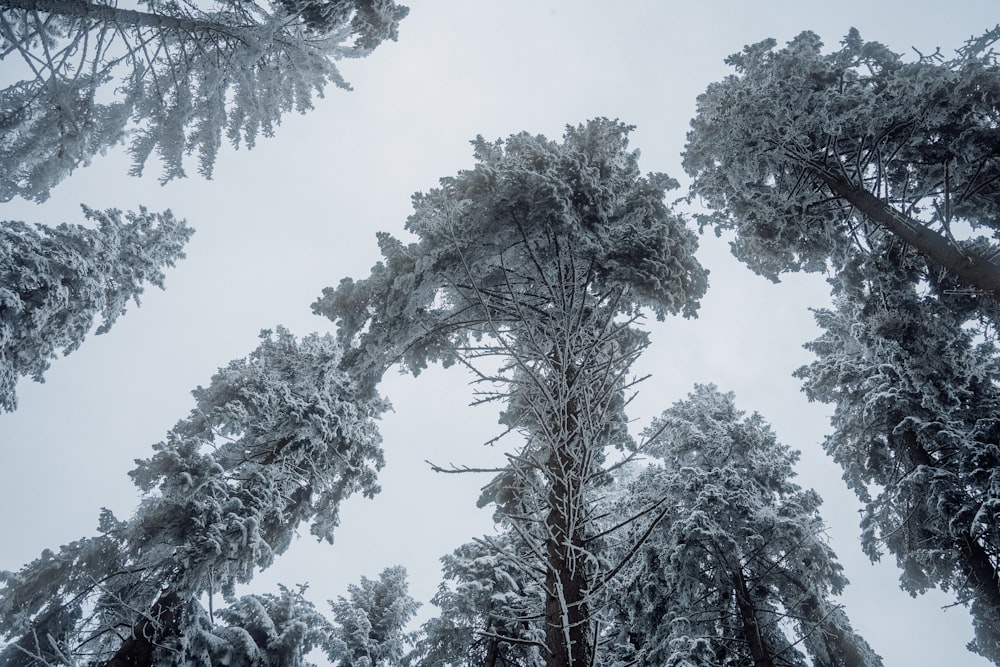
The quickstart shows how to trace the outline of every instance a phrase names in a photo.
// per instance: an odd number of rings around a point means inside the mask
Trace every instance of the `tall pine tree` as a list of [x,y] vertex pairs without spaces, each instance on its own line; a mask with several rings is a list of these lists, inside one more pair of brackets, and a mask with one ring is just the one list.
[[[332,337],[313,335],[298,341],[287,331],[263,332],[261,343],[252,354],[219,370],[208,387],[195,390],[196,408],[156,445],[153,457],[140,461],[131,476],[145,495],[133,518],[122,522],[105,509],[100,518],[99,535],[72,542],[55,553],[49,550],[19,571],[0,574],[0,633],[13,641],[0,653],[2,664],[211,665],[228,656],[258,656],[250,664],[269,664],[267,655],[284,656],[277,664],[296,664],[310,647],[326,642],[328,635],[314,620],[322,617],[296,593],[234,600],[236,584],[246,582],[288,548],[299,527],[308,523],[315,538],[331,541],[339,521],[338,506],[344,498],[358,491],[370,496],[378,491],[374,476],[382,464],[380,439],[373,421],[387,406],[378,396],[362,389],[338,368],[342,357]],[[217,624],[211,606],[216,595],[234,603]]]
[[736,74],[711,85],[699,101],[685,156],[685,167],[694,179],[692,193],[714,209],[702,222],[734,232],[733,253],[757,272],[775,279],[784,271],[830,271],[835,306],[816,312],[825,333],[809,346],[819,359],[799,372],[809,397],[836,404],[833,431],[825,445],[864,505],[863,544],[872,559],[888,549],[902,569],[901,587],[915,594],[936,586],[950,591],[972,611],[976,636],[969,648],[1000,664],[1000,549],[995,512],[997,327],[1000,323],[1000,275],[997,206],[1000,183],[1000,63],[993,48],[1000,36],[1000,27],[971,40],[949,60],[937,52],[908,60],[851,30],[839,48],[824,54],[818,36],[805,32],[780,49],[769,39],[729,58]]
[[[476,168],[442,180],[440,188],[414,196],[414,212],[406,226],[419,240],[407,246],[384,233],[379,239],[384,259],[364,281],[344,280],[337,289],[329,289],[313,308],[337,321],[351,371],[376,383],[387,367],[400,361],[416,373],[431,361],[464,364],[479,375],[481,400],[504,402],[504,424],[524,440],[512,458],[508,477],[514,492],[522,498],[523,512],[508,517],[529,546],[528,560],[513,565],[531,572],[544,592],[544,643],[549,666],[589,665],[594,652],[593,590],[601,575],[591,538],[596,530],[589,491],[603,481],[605,450],[632,447],[623,410],[631,382],[628,368],[648,342],[638,325],[646,308],[660,317],[676,313],[692,316],[706,287],[705,272],[694,258],[695,236],[663,203],[665,190],[676,184],[663,174],[640,175],[636,153],[627,149],[628,126],[601,118],[566,130],[562,144],[522,133],[494,143],[475,141]],[[485,356],[497,360],[498,369],[479,363]]]
[[[647,451],[655,461],[632,475],[616,504],[618,517],[661,505],[670,508],[608,591],[609,620],[605,629],[606,665],[714,666],[719,665],[858,667],[879,667],[882,661],[852,629],[843,610],[831,597],[842,592],[847,581],[824,537],[819,496],[790,482],[798,455],[776,441],[773,432],[758,414],[747,417],[735,407],[733,395],[718,392],[714,386],[699,386],[684,400],[671,407],[650,427]],[[633,549],[635,538],[623,540],[619,550]]]

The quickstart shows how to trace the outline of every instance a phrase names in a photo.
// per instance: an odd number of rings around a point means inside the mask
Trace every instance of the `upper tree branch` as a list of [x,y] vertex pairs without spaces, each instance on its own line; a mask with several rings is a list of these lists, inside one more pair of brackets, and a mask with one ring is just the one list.
[[848,201],[862,214],[958,277],[979,289],[995,297],[1000,294],[1000,266],[970,249],[958,247],[941,234],[929,228],[920,222],[904,215],[893,207],[842,176],[817,163],[810,163],[811,169],[833,192]]

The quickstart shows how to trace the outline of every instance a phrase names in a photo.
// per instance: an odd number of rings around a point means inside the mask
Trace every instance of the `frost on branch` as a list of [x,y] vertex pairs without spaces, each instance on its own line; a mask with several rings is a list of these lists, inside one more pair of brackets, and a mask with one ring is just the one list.
[[707,286],[706,273],[694,258],[696,239],[682,219],[664,206],[664,195],[676,182],[662,174],[640,175],[637,151],[627,151],[629,126],[601,119],[567,130],[562,144],[525,133],[492,143],[479,138],[473,142],[476,168],[442,180],[440,188],[413,195],[414,211],[405,225],[420,241],[406,245],[384,232],[378,236],[383,259],[364,280],[345,278],[337,288],[326,288],[312,309],[338,322],[340,339],[352,348],[351,354],[379,375],[387,365],[401,361],[415,373],[434,360],[452,364],[464,341],[525,318],[543,315],[553,301],[572,297],[558,292],[574,283],[581,299],[601,299],[622,291],[610,306],[612,313],[630,316],[647,307],[659,317],[674,313],[692,317]]
[[233,601],[235,584],[250,581],[257,569],[269,566],[289,545],[301,525],[308,522],[315,537],[332,542],[340,502],[351,493],[376,494],[375,472],[382,466],[380,439],[374,420],[388,407],[375,393],[359,391],[356,383],[340,370],[341,351],[330,336],[309,335],[300,341],[281,328],[264,334],[255,352],[220,369],[208,387],[195,390],[196,408],[155,446],[153,457],[140,461],[131,475],[145,495],[132,519],[122,522],[105,509],[100,518],[99,535],[74,542],[55,553],[48,551],[18,572],[3,572],[0,593],[0,632],[11,641],[0,657],[39,656],[35,664],[61,661],[65,655],[75,660],[111,664],[145,664],[148,660],[187,666],[196,645],[212,654],[214,642],[221,641],[275,648],[277,639],[214,625],[211,611],[201,606],[219,594],[234,605],[219,617],[232,619],[259,607],[268,615],[255,617],[285,642],[282,651],[299,654],[316,639],[302,627],[280,629],[280,615],[291,604],[295,615],[312,614],[310,606],[285,590],[281,598]]
[[405,569],[399,565],[382,570],[377,581],[362,577],[360,583],[348,587],[349,598],[339,597],[337,601],[330,601],[335,620],[327,650],[330,659],[339,667],[375,667],[399,665],[403,658],[406,646],[413,638],[404,630],[420,604],[409,596]]
[[844,469],[844,478],[865,505],[862,521],[862,545],[874,560],[886,550],[894,555],[902,572],[901,587],[915,595],[935,586],[953,591],[957,600],[970,607],[977,636],[969,648],[1000,663],[1000,528],[999,524],[1000,438],[998,375],[1000,363],[996,347],[996,309],[991,302],[932,293],[913,281],[912,273],[889,258],[872,277],[859,270],[845,271],[837,281],[833,308],[818,310],[815,317],[825,333],[806,346],[817,355],[816,361],[798,371],[810,398],[835,404],[833,430],[824,447]]
[[949,60],[939,53],[907,59],[851,30],[838,48],[824,54],[818,36],[804,32],[781,49],[772,41],[760,42],[729,58],[735,74],[710,86],[700,98],[685,156],[685,168],[694,179],[692,193],[714,210],[702,223],[735,232],[733,253],[757,272],[775,279],[784,271],[827,271],[834,294],[834,307],[815,313],[824,334],[808,346],[818,359],[798,372],[810,398],[837,405],[826,447],[865,506],[862,528],[863,547],[872,558],[892,552],[902,572],[901,587],[915,595],[935,586],[953,591],[957,602],[970,606],[976,633],[970,648],[1000,665],[1000,540],[997,533],[997,328],[1000,323],[1000,289],[998,117],[1000,98],[996,27],[971,40]]
[[137,213],[122,213],[116,210],[96,211],[83,207],[86,217],[97,224],[96,228],[64,224],[51,228],[11,221],[0,223],[0,407],[11,412],[17,407],[16,384],[20,376],[29,376],[40,383],[53,358],[76,351],[99,317],[98,335],[107,332],[133,299],[137,304],[147,282],[163,289],[165,276],[162,271],[184,257],[183,248],[193,231],[167,211],[159,215],[142,209]]
[[416,373],[432,362],[464,365],[477,376],[477,401],[503,403],[503,425],[522,439],[497,494],[498,517],[515,531],[527,550],[510,565],[531,573],[533,584],[544,591],[544,645],[551,665],[588,664],[594,649],[591,598],[603,567],[593,536],[592,490],[608,480],[604,465],[607,448],[630,449],[624,410],[633,383],[629,367],[648,342],[639,325],[644,313],[694,315],[707,283],[705,271],[694,258],[695,236],[663,202],[666,190],[677,185],[663,174],[642,175],[626,138],[631,128],[605,118],[567,129],[562,143],[522,133],[494,143],[478,138],[474,144],[475,168],[441,180],[440,188],[414,196],[414,211],[406,226],[419,240],[407,245],[385,233],[379,236],[383,259],[364,280],[345,279],[337,288],[328,288],[313,309],[335,320],[345,352],[345,367],[374,385],[395,362]]
[[[842,608],[831,599],[848,583],[824,537],[817,493],[802,489],[790,481],[798,455],[777,442],[768,425],[756,414],[746,417],[735,408],[732,395],[719,393],[714,386],[697,386],[685,401],[678,402],[650,427],[647,450],[657,460],[632,475],[628,488],[615,505],[615,513],[626,516],[660,505],[670,508],[606,594],[609,616],[605,626],[606,665],[716,665],[720,664],[881,666],[881,661],[852,629]],[[612,550],[627,551],[644,525],[638,521]]]
[[[732,252],[755,271],[773,279],[787,271],[839,269],[856,256],[877,255],[890,239],[908,246],[938,270],[946,271],[966,289],[1000,294],[1000,265],[995,261],[1000,204],[1000,163],[997,159],[1000,64],[991,48],[1000,37],[1000,26],[968,44],[952,59],[925,57],[907,60],[876,42],[865,42],[853,29],[837,49],[825,54],[817,35],[805,31],[779,50],[773,39],[755,44],[728,58],[736,73],[709,86],[700,97],[684,155],[684,169],[694,178],[691,194],[713,209],[701,224],[735,232]],[[977,244],[961,230],[969,226],[987,233]]]
[[439,615],[421,626],[420,638],[404,664],[425,667],[444,667],[458,664],[531,666],[544,664],[543,656],[545,632],[541,622],[544,599],[543,589],[515,565],[519,561],[532,561],[527,545],[509,528],[498,536],[485,537],[461,546],[441,559],[445,578],[431,602],[440,609]]
[[156,1],[142,3],[147,12],[125,9],[105,0],[6,0],[0,8],[0,59],[13,75],[25,77],[0,92],[0,202],[16,196],[44,202],[52,188],[75,169],[116,144],[126,142],[133,161],[132,174],[139,175],[154,152],[163,165],[162,182],[185,176],[185,156],[198,154],[198,172],[209,178],[222,142],[252,147],[259,136],[271,136],[286,112],[307,112],[329,84],[349,90],[336,65],[336,60],[366,56],[386,39],[394,40],[408,9],[389,0],[282,0],[275,3],[227,0],[199,4]]

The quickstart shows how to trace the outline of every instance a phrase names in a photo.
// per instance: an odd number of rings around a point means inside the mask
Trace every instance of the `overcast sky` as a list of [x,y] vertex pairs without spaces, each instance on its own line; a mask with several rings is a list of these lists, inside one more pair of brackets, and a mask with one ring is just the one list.
[[[100,507],[127,519],[138,497],[126,473],[193,405],[189,390],[208,381],[216,369],[254,349],[259,330],[283,324],[299,335],[330,329],[330,322],[311,314],[309,307],[324,287],[346,276],[365,277],[378,257],[374,234],[381,229],[402,237],[411,195],[472,164],[469,140],[480,134],[491,140],[524,130],[559,139],[565,126],[603,115],[638,126],[632,137],[643,171],[663,171],[685,183],[679,159],[698,93],[728,73],[724,57],[769,36],[783,43],[809,29],[834,47],[853,25],[867,39],[881,41],[897,52],[950,50],[1000,21],[996,0],[902,0],[749,2],[701,0],[688,3],[646,0],[412,0],[397,43],[384,44],[369,58],[341,66],[354,91],[331,90],[308,115],[287,117],[273,139],[261,139],[254,151],[222,150],[213,182],[194,178],[159,187],[155,163],[143,179],[130,178],[122,151],[94,161],[54,190],[51,200],[42,206],[17,201],[0,205],[0,218],[49,223],[83,222],[77,206],[171,209],[196,229],[185,260],[167,274],[166,291],[152,290],[106,335],[89,338],[77,352],[54,363],[44,384],[21,381],[18,412],[0,415],[0,570],[15,570],[45,549],[94,533]],[[827,303],[823,276],[792,276],[775,287],[729,258],[725,241],[705,236],[699,259],[713,271],[699,319],[651,322],[652,346],[638,363],[638,371],[652,373],[630,411],[637,431],[700,381],[736,392],[737,404],[770,420],[782,441],[803,452],[798,482],[820,492],[832,542],[853,584],[842,600],[854,625],[885,660],[886,666],[989,664],[963,648],[973,633],[963,608],[941,610],[951,599],[934,593],[915,600],[898,590],[895,564],[870,565],[859,549],[857,503],[819,446],[828,428],[828,407],[807,403],[791,373],[812,358],[800,345],[818,335],[808,309]],[[319,603],[345,593],[347,584],[398,562],[409,570],[412,595],[424,602],[421,619],[435,612],[428,602],[440,579],[438,557],[491,528],[490,512],[474,508],[483,477],[434,475],[424,462],[486,465],[501,460],[504,447],[479,446],[498,431],[495,410],[467,407],[472,395],[463,371],[432,369],[418,378],[391,375],[383,388],[396,410],[382,421],[387,463],[380,479],[384,490],[375,500],[349,500],[333,548],[304,534],[252,588],[273,591],[275,583],[310,583],[310,598]]]

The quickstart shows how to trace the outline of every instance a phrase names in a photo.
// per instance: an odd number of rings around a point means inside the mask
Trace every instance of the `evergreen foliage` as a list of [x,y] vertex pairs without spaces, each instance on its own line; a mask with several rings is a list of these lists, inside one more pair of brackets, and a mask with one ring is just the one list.
[[879,43],[865,41],[852,29],[838,50],[824,55],[817,35],[806,31],[778,50],[773,39],[750,46],[727,60],[737,73],[710,85],[699,101],[684,157],[685,170],[695,179],[690,192],[714,210],[701,223],[735,231],[734,254],[760,274],[776,279],[783,271],[839,269],[856,255],[876,252],[887,236],[910,245],[937,269],[951,273],[964,289],[995,293],[1000,287],[1000,265],[993,262],[999,248],[991,237],[957,240],[963,223],[991,234],[998,229],[1000,192],[1000,131],[995,120],[1000,110],[1000,64],[990,46],[1000,39],[1000,26],[969,42],[952,61],[935,54],[908,62]]
[[[375,472],[382,464],[380,439],[373,420],[388,406],[374,394],[362,391],[339,369],[340,353],[332,337],[311,335],[298,342],[287,330],[264,333],[254,353],[219,370],[208,387],[195,390],[196,407],[188,418],[179,422],[130,475],[146,495],[132,519],[122,522],[105,509],[100,518],[99,535],[72,542],[55,553],[48,550],[17,573],[0,574],[0,633],[14,641],[0,654],[0,664],[210,665],[230,654],[254,657],[248,664],[297,664],[304,652],[319,641],[316,611],[296,593],[285,591],[278,597],[256,596],[233,602],[236,584],[250,581],[256,569],[266,567],[289,546],[300,524],[309,523],[314,536],[332,542],[340,502],[351,493],[376,494]],[[202,604],[219,593],[233,603],[218,626]]]
[[96,211],[84,207],[84,216],[97,224],[96,228],[64,224],[51,228],[11,221],[0,223],[0,407],[11,412],[17,407],[16,385],[20,376],[29,376],[40,383],[52,359],[77,349],[91,330],[97,318],[102,319],[96,334],[107,332],[133,299],[138,303],[146,282],[163,288],[163,269],[184,257],[182,249],[193,231],[167,211],[159,215],[142,209],[137,213],[122,213],[116,210]]
[[[218,371],[208,387],[195,390],[196,408],[130,473],[145,497],[130,521],[102,512],[98,534],[48,552],[16,573],[0,573],[0,632],[11,641],[0,653],[0,665],[304,665],[306,652],[320,647],[339,665],[635,665],[877,666],[882,664],[831,599],[847,582],[823,537],[817,495],[790,483],[796,455],[780,444],[758,416],[743,418],[730,397],[704,386],[669,410],[634,443],[624,412],[636,381],[630,367],[649,342],[641,326],[645,314],[695,316],[708,276],[694,257],[696,237],[663,200],[676,183],[664,174],[640,174],[637,151],[628,151],[629,126],[601,118],[566,130],[562,143],[522,133],[497,142],[473,141],[476,166],[414,197],[410,245],[381,233],[382,260],[366,278],[326,289],[313,309],[337,322],[337,337],[313,335],[299,341],[284,329],[265,333],[253,354]],[[830,246],[824,258],[842,261],[843,322],[834,311],[818,314],[829,334],[813,345],[821,360],[801,372],[812,398],[841,401],[831,448],[837,454],[877,443],[885,453],[856,468],[858,490],[874,481],[887,491],[868,506],[866,544],[873,556],[883,540],[907,567],[910,591],[937,585],[953,587],[977,616],[976,651],[995,652],[995,608],[984,587],[997,583],[991,513],[994,360],[994,312],[973,299],[965,309],[950,308],[939,296],[963,281],[910,254],[893,259],[896,274],[876,260],[891,250],[890,236],[873,227],[863,243]],[[349,588],[327,621],[299,591],[237,598],[235,589],[285,550],[305,522],[317,538],[332,541],[340,502],[351,493],[374,494],[382,456],[374,420],[388,407],[375,390],[386,370],[397,363],[415,374],[433,362],[464,365],[476,375],[478,402],[502,402],[501,424],[521,440],[480,500],[495,505],[499,533],[463,546],[443,559],[446,579],[434,601],[442,610],[418,638],[403,631],[416,609],[399,566]],[[303,35],[334,25],[394,27],[338,3],[282,1],[281,12],[296,12]],[[896,311],[916,314],[903,329],[926,328],[930,348],[892,346]],[[885,367],[906,370],[913,385],[863,385]],[[869,326],[873,342],[849,330],[882,305],[890,315]],[[881,411],[878,420],[841,398],[851,392]],[[894,478],[885,476],[884,462],[917,466]],[[638,451],[658,459],[644,471],[631,462]],[[929,381],[922,354],[942,354]],[[924,552],[901,539],[918,529]],[[128,297],[109,306],[116,316]],[[215,612],[216,592],[228,605]],[[609,451],[625,460],[609,465]]]
[[[414,196],[414,211],[406,226],[420,240],[407,246],[386,234],[379,236],[384,262],[375,266],[369,278],[327,290],[313,309],[337,321],[351,371],[376,383],[386,368],[399,360],[416,373],[429,362],[464,363],[481,379],[480,400],[505,402],[504,425],[524,439],[505,476],[517,511],[501,510],[528,545],[527,558],[511,565],[532,575],[545,593],[545,646],[549,665],[588,664],[593,653],[592,589],[598,578],[589,491],[605,478],[602,468],[606,448],[631,448],[624,417],[629,367],[647,342],[637,325],[645,308],[660,317],[677,312],[691,317],[706,286],[706,275],[693,256],[696,241],[682,219],[664,207],[664,190],[676,184],[663,174],[640,175],[636,153],[627,150],[629,126],[599,118],[581,126],[567,128],[562,144],[522,133],[494,143],[474,141],[477,168],[443,180],[439,189]],[[495,357],[501,367],[495,371],[476,366],[481,357]]]
[[[759,666],[881,666],[881,660],[852,629],[842,609],[830,597],[841,593],[847,581],[824,537],[818,495],[790,482],[798,455],[776,441],[768,425],[756,413],[748,418],[735,408],[732,395],[719,393],[714,386],[697,386],[687,399],[672,406],[650,427],[648,451],[657,461],[634,474],[617,503],[616,516],[626,516],[660,504],[669,508],[607,595],[612,616],[605,629],[606,665],[695,666],[752,665]],[[636,538],[625,539],[619,549],[630,549]]]
[[824,335],[808,345],[818,359],[798,372],[809,398],[835,403],[834,429],[825,446],[864,505],[861,542],[873,560],[888,550],[902,569],[901,586],[914,595],[939,586],[971,609],[976,634],[968,647],[1000,665],[1000,544],[995,517],[997,334],[1000,281],[998,222],[1000,67],[993,47],[1000,38],[1000,27],[971,40],[949,60],[937,52],[909,61],[851,30],[839,49],[824,55],[816,35],[804,32],[781,50],[771,40],[757,44],[728,59],[737,73],[711,85],[700,99],[685,155],[685,167],[695,180],[692,191],[713,209],[701,222],[734,232],[733,253],[757,272],[775,279],[784,271],[830,271],[834,304],[815,313]]
[[[843,609],[834,599],[848,583],[825,538],[818,494],[791,483],[798,454],[779,443],[760,415],[746,416],[736,409],[733,396],[710,386],[697,386],[687,399],[676,403],[648,427],[642,452],[653,461],[644,466],[632,461],[613,471],[614,481],[593,490],[592,503],[601,528],[600,549],[591,548],[595,558],[618,565],[618,571],[595,587],[594,612],[598,634],[593,663],[605,667],[636,665],[687,667],[752,666],[881,667],[881,660],[852,628]],[[422,625],[422,636],[405,664],[539,667],[552,664],[545,651],[544,592],[526,563],[531,563],[530,548],[516,522],[504,521],[497,536],[479,538],[443,558],[445,580],[434,600],[441,614]]]
[[349,585],[348,590],[349,598],[339,597],[337,601],[330,601],[336,623],[328,645],[328,653],[336,665],[343,667],[393,667],[400,664],[411,636],[404,629],[420,605],[409,596],[405,570],[401,565],[384,569],[377,581],[363,577],[358,585]]
[[409,11],[390,0],[291,0],[252,2],[221,0],[203,4],[157,0],[142,3],[147,12],[125,9],[104,0],[3,0],[0,4],[0,60],[22,57],[22,79],[0,90],[0,202],[16,196],[43,202],[56,184],[95,155],[127,139],[133,162],[131,174],[139,175],[154,152],[163,164],[162,182],[185,176],[185,155],[197,153],[199,173],[211,178],[215,158],[223,141],[252,148],[259,135],[270,136],[286,112],[311,110],[313,95],[322,95],[328,83],[349,90],[334,61],[365,56],[386,39],[396,40],[398,23]]
[[833,431],[824,446],[844,470],[844,478],[863,502],[862,547],[875,560],[886,550],[894,555],[902,571],[901,586],[914,595],[936,586],[954,592],[958,601],[970,606],[976,633],[969,648],[1000,664],[1000,528],[997,515],[1000,424],[998,420],[1000,363],[995,342],[995,307],[988,308],[989,316],[983,316],[969,303],[955,303],[957,297],[929,295],[893,257],[886,260],[874,278],[849,270],[838,279],[833,308],[817,310],[815,318],[825,333],[806,346],[818,356],[816,361],[798,371],[809,398],[834,403]]
[[442,558],[444,579],[432,601],[441,611],[421,627],[420,637],[404,664],[425,667],[446,667],[450,665],[468,665],[527,667],[544,664],[543,654],[545,633],[540,621],[544,604],[544,593],[541,587],[513,565],[530,557],[525,544],[511,528],[497,536],[480,539],[463,545]]

